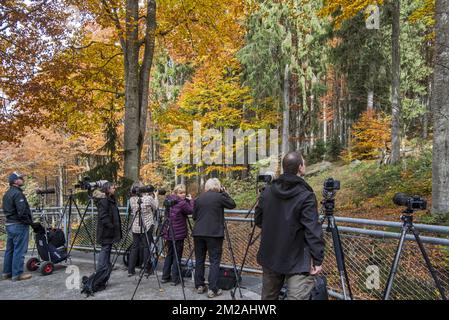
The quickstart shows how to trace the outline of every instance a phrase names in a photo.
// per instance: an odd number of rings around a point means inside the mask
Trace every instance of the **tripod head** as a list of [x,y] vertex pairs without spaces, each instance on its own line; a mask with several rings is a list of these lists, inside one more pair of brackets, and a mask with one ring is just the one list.
[[335,197],[338,190],[340,190],[340,181],[338,180],[334,180],[333,178],[329,178],[325,180],[323,187],[322,196],[323,194],[323,200],[321,201],[323,213],[327,216],[333,216],[335,208]]

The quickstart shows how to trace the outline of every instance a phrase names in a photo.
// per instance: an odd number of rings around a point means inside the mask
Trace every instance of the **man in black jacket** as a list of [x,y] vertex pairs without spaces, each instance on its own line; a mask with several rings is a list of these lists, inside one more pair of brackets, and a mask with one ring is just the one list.
[[290,152],[284,158],[282,164],[284,173],[262,192],[255,210],[255,224],[262,229],[260,246],[257,257],[257,261],[263,268],[263,277],[262,300],[277,300],[285,280],[288,287],[288,294],[287,299],[293,300],[308,299],[314,286],[314,275],[321,272],[321,267],[324,256],[324,244],[321,223],[320,225],[316,198],[312,189],[302,178],[305,172],[305,165],[304,160],[298,152]]
[[6,217],[6,224],[7,241],[4,260],[2,279],[6,280],[11,278],[14,281],[31,279],[31,275],[23,272],[23,268],[25,255],[28,249],[29,233],[29,226],[32,222],[32,214],[26,198],[21,188],[24,184],[24,179],[21,174],[14,172],[9,176],[8,180],[10,187],[3,197],[3,211]]

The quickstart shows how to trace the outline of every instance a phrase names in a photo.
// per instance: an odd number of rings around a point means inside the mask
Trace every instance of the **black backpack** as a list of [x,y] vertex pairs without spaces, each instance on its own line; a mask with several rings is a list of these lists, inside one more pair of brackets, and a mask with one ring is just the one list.
[[[309,300],[329,300],[328,292],[327,287],[327,281],[325,276],[316,276],[314,277],[315,285],[310,294],[310,296]],[[279,300],[286,300],[288,292],[287,285],[288,284],[284,284],[280,292],[279,296]]]
[[[219,289],[225,290],[229,290],[235,287],[236,287],[236,275],[233,268],[230,268],[220,267],[219,272],[219,276],[217,285]],[[239,282],[240,284],[241,282],[241,276],[238,276]]]
[[311,294],[310,300],[329,300],[328,292],[327,287],[327,281],[325,276],[316,276],[315,279],[315,286],[312,291]]
[[112,269],[112,265],[103,268],[95,272],[89,277],[85,276],[82,279],[82,288],[81,293],[86,295],[86,297],[93,296],[95,292],[101,291],[105,289],[111,273]]

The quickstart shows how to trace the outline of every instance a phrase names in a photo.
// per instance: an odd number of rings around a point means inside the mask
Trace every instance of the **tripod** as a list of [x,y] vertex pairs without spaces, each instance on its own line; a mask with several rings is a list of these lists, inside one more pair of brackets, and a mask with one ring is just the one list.
[[92,221],[93,223],[93,197],[91,191],[92,190],[88,190],[89,201],[82,215],[73,194],[73,190],[71,188],[69,191],[69,196],[64,208],[60,223],[61,224],[63,220],[66,215],[68,208],[68,218],[66,235],[68,244],[70,241],[71,232],[71,228],[72,206],[74,205],[77,213],[81,220],[79,225],[77,229],[73,240],[68,252],[67,255],[69,257],[81,229],[81,226],[85,226],[84,227],[93,247],[94,251],[94,258],[93,256],[94,263],[94,267],[96,270],[96,250],[95,239],[91,235],[84,221],[89,208],[91,208],[91,213]]
[[[184,280],[183,279],[180,265],[181,261],[177,251],[174,230],[169,214],[170,214],[170,209],[175,203],[166,200],[165,206],[165,218],[161,226],[158,231],[160,231],[156,238],[155,243],[158,243],[162,236],[165,229],[168,227],[175,256],[178,273],[180,280],[182,288],[183,296],[184,300],[186,300]],[[145,267],[141,271],[138,282],[135,289],[133,294],[131,300],[134,300],[135,295],[139,287],[141,282],[144,275]],[[151,257],[155,252],[151,250],[148,240],[148,234],[145,234],[146,239],[150,253],[144,264],[146,267],[150,261]],[[155,244],[153,249],[156,250],[156,258],[155,256],[156,264],[154,269],[156,269],[157,263],[162,252],[163,246],[159,252]],[[162,289],[156,270],[154,272],[158,282],[159,290],[162,291]],[[140,210],[141,201],[139,204],[139,212]]]
[[[242,262],[238,275],[241,276],[242,273],[244,268],[249,250],[249,249],[257,240],[260,237],[261,233],[256,237],[254,238],[256,228],[256,224],[251,221],[252,230],[250,234],[249,238]],[[245,218],[248,218],[251,213],[256,207],[258,203],[258,198],[250,209],[249,209]],[[241,292],[241,288],[237,286],[238,282],[237,280],[236,285],[236,286],[235,286],[231,292],[231,296],[234,300],[235,298],[235,294],[238,287]]]
[[[236,280],[236,286],[239,290],[240,298],[244,298],[243,297],[241,290],[239,278],[239,273],[237,270],[234,253],[233,250],[230,238],[227,223],[225,218],[224,220],[224,226],[225,236],[227,241],[228,249],[230,253],[232,261],[233,267],[234,272]],[[235,299],[235,292],[231,292],[231,296],[234,301]]]
[[334,251],[336,259],[337,266],[343,291],[343,295],[345,300],[353,300],[353,298],[348,275],[345,264],[345,259],[340,237],[339,233],[334,216],[335,202],[334,195],[335,197],[335,191],[329,191],[325,189],[323,191],[322,210],[324,214],[323,221],[327,220],[327,226],[326,231],[331,233],[333,242]]
[[384,292],[384,300],[389,300],[395,276],[396,275],[402,251],[405,243],[406,235],[411,232],[414,236],[415,240],[419,247],[426,264],[426,266],[432,277],[441,296],[441,300],[447,300],[445,293],[440,281],[437,276],[435,271],[432,265],[422,242],[420,238],[419,233],[415,228],[413,224],[413,209],[409,207],[402,213],[401,219],[403,223],[402,228],[400,239],[389,276],[386,288]]

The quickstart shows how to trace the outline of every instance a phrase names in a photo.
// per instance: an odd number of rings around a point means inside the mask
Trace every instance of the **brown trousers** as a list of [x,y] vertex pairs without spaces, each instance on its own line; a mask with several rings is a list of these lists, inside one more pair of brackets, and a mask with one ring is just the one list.
[[301,274],[285,275],[276,273],[266,268],[263,268],[262,298],[262,300],[278,300],[280,292],[285,282],[287,283],[287,300],[309,300],[310,296],[315,284],[314,276]]

